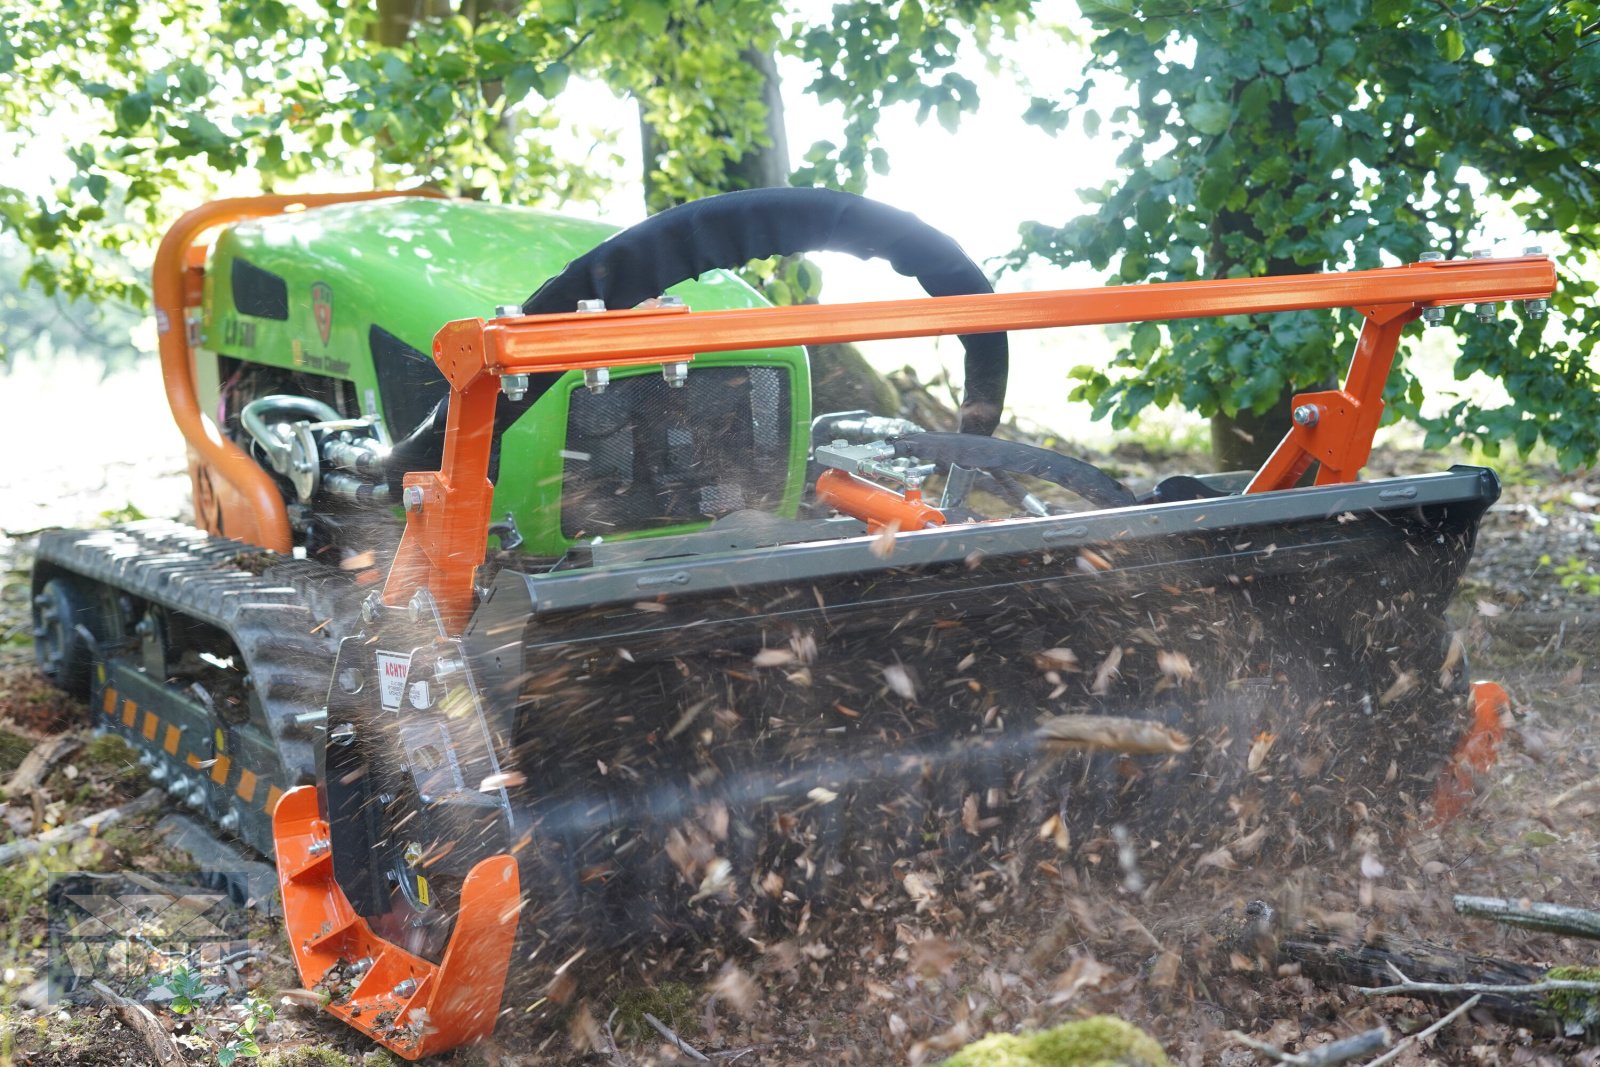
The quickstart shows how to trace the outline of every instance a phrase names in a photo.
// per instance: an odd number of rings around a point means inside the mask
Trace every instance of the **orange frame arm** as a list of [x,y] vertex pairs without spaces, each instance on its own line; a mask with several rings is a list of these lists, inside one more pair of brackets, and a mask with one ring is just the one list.
[[229,536],[276,552],[289,553],[292,542],[285,503],[271,476],[203,416],[199,407],[187,323],[187,311],[200,303],[199,274],[190,265],[202,250],[200,239],[211,229],[249,219],[326,205],[399,196],[438,195],[426,192],[379,191],[342,194],[277,195],[217,200],[184,214],[168,229],[159,246],[153,268],[153,290],[160,360],[166,394],[174,419],[201,464],[222,478],[244,501],[243,523],[226,530]]
[[408,475],[404,484],[414,504],[384,595],[387,604],[400,605],[422,588],[429,589],[450,632],[459,632],[471,614],[474,572],[484,559],[492,489],[487,472],[498,376],[690,360],[695,353],[808,344],[1337,308],[1358,308],[1367,317],[1344,389],[1296,397],[1319,410],[1311,425],[1296,425],[1248,488],[1253,492],[1289,487],[1315,460],[1323,463],[1318,482],[1351,480],[1366,461],[1382,409],[1382,394],[1402,328],[1426,307],[1548,298],[1555,288],[1555,265],[1543,255],[1513,258],[1440,261],[1364,271],[1153,284],[1008,294],[989,294],[836,305],[803,305],[689,313],[683,307],[465,320],[449,323],[435,336],[434,359],[452,386],[442,470]]

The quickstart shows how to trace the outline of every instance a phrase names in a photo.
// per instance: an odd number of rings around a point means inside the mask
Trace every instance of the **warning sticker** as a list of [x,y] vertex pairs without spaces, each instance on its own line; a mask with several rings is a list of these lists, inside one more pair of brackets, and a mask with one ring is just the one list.
[[380,697],[382,709],[389,711],[399,711],[404,693],[412,655],[378,650],[376,654],[380,679]]

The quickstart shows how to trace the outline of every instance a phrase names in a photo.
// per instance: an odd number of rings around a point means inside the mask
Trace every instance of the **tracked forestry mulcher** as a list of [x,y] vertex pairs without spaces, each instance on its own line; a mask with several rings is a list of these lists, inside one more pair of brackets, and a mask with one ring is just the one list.
[[[1450,760],[1476,715],[1460,649],[1441,618],[1498,484],[1483,468],[1360,482],[1401,331],[1428,308],[1548,298],[1555,272],[1545,257],[1431,262],[1356,272],[997,295],[955,243],[907,214],[838,192],[778,190],[731,194],[673,209],[622,232],[529,211],[408,195],[272,197],[211,203],[180,219],[160,246],[154,287],[165,387],[189,448],[197,529],[156,522],[43,535],[34,580],[39,664],[58,684],[87,698],[98,726],[135,744],[153,780],[278,866],[288,938],[306,984],[329,991],[329,1010],[408,1058],[429,1054],[492,1031],[509,967],[627,943],[782,928],[886,886],[920,900],[961,882],[977,895],[1041,875],[1037,860],[1125,878],[1130,854],[1149,878],[1177,880],[1220,857],[1324,852],[1405,832],[1435,793],[1452,803]],[[1173,475],[1138,493],[1082,460],[992,436],[1004,407],[1008,330],[1311,310],[1352,308],[1365,322],[1343,386],[1300,395],[1282,443],[1258,472]],[[960,432],[932,432],[886,413],[812,411],[806,344],[957,334],[967,361]],[[926,300],[771,308],[727,270],[759,257],[826,249],[883,258],[924,285]],[[1495,691],[1480,690],[1476,714],[1493,719]]]

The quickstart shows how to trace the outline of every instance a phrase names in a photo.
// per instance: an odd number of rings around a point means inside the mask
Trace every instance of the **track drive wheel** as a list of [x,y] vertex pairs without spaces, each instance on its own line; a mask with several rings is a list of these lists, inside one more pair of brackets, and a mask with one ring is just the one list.
[[67,578],[57,577],[47,581],[33,599],[33,632],[35,639],[35,659],[40,670],[55,686],[82,700],[88,696],[94,656],[91,644],[85,633],[93,617],[93,610],[81,587]]

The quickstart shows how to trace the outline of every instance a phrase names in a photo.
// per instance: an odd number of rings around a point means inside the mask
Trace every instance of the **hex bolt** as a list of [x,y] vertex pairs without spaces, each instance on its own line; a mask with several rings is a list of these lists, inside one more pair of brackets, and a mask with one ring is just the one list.
[[1292,413],[1292,418],[1295,424],[1307,428],[1314,427],[1318,423],[1320,416],[1320,408],[1311,404],[1303,404],[1295,407]]
[[519,317],[523,314],[521,305],[515,304],[500,304],[495,306],[494,314],[496,318]]
[[671,362],[662,364],[662,372],[663,378],[670,388],[678,389],[683,388],[686,384],[689,368],[688,362]]
[[577,302],[576,310],[581,313],[591,313],[604,312],[606,309],[606,305],[603,299],[582,299]]
[[[1479,321],[1486,323],[1495,321],[1498,317],[1499,309],[1497,302],[1475,304],[1475,314]],[[1494,258],[1494,249],[1479,249],[1472,252],[1472,259],[1483,259]]]
[[[1548,309],[1548,300],[1541,298],[1523,301],[1524,312],[1529,319],[1542,319],[1546,316]],[[1542,256],[1544,252],[1542,246],[1536,245],[1524,246],[1523,255],[1528,256]]]
[[353,743],[356,737],[356,728],[352,723],[344,722],[333,727],[329,733],[329,742],[342,747],[348,747]]
[[[1444,319],[1444,309],[1440,307],[1423,308],[1421,318],[1426,326],[1437,326],[1442,324]],[[1428,251],[1423,253],[1418,257],[1418,261],[1424,263],[1440,262],[1445,260],[1444,253],[1437,251]]]
[[365,623],[374,623],[382,615],[383,603],[381,594],[374,590],[363,601],[361,607],[361,617]]
[[522,400],[528,390],[530,377],[526,374],[508,374],[501,377],[500,382],[502,393],[510,400],[514,402]]
[[403,980],[394,987],[393,992],[394,996],[401,999],[406,999],[414,995],[417,989],[417,982],[410,978]]
[[409,513],[418,513],[423,510],[425,499],[425,492],[421,486],[408,486],[403,489],[402,502],[405,510]]
[[658,298],[658,307],[681,307],[685,306],[684,300],[679,296],[668,294],[664,294]]
[[430,602],[426,589],[420,589],[413,596],[408,604],[408,615],[411,622],[420,623],[430,615]]
[[331,843],[326,839],[314,839],[308,847],[308,853],[312,856],[318,856],[329,852],[331,848]]
[[350,963],[349,968],[350,972],[355,975],[363,974],[372,967],[374,961],[372,957],[368,956],[363,956]]
[[604,393],[610,382],[610,374],[606,367],[584,369],[584,382],[591,394],[599,395]]

